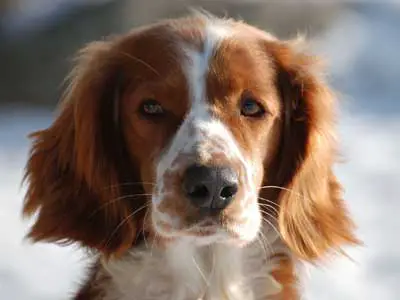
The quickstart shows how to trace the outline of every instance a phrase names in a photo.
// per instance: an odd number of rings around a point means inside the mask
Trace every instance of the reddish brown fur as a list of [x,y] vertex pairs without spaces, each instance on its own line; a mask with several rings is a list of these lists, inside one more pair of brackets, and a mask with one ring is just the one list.
[[284,125],[282,131],[280,149],[276,164],[277,168],[277,177],[271,180],[273,185],[284,186],[291,189],[291,192],[280,191],[280,203],[279,226],[283,238],[293,252],[303,260],[313,261],[326,255],[330,250],[341,251],[341,246],[345,244],[359,244],[357,238],[353,235],[354,225],[348,214],[343,202],[341,188],[334,174],[332,169],[337,153],[334,128],[335,100],[332,92],[318,74],[317,58],[301,52],[295,53],[295,46],[289,43],[266,43],[266,45],[274,58],[279,73],[277,83],[284,106]]
[[[26,171],[28,187],[24,209],[26,216],[39,211],[39,215],[28,236],[35,240],[67,243],[78,242],[107,256],[121,254],[134,245],[142,228],[148,197],[139,195],[152,192],[154,176],[151,166],[180,125],[188,109],[188,87],[181,65],[176,38],[202,48],[202,20],[188,18],[147,27],[115,39],[91,44],[81,52],[59,115],[50,127],[32,135],[34,142]],[[224,42],[214,58],[207,79],[207,91],[214,113],[229,127],[247,157],[265,165],[258,179],[263,185],[289,188],[290,192],[274,188],[261,189],[260,196],[273,201],[279,206],[279,230],[285,242],[297,258],[313,262],[325,256],[331,250],[340,251],[342,245],[359,243],[353,234],[354,226],[348,215],[341,197],[341,188],[332,170],[336,152],[334,136],[334,96],[315,69],[317,61],[315,57],[305,54],[290,42],[275,41],[265,38],[261,32],[242,24],[235,24],[242,40]],[[235,111],[243,91],[250,92],[269,109],[269,115],[264,121],[255,123],[246,122],[228,112]],[[135,113],[141,100],[147,97],[156,98],[173,113],[168,122],[160,127],[139,118]],[[272,275],[285,286],[279,300],[298,299],[292,262],[284,257],[281,268]],[[76,299],[95,299],[95,292],[89,284],[77,295]],[[182,202],[171,210],[182,213]]]
[[295,274],[293,263],[290,258],[283,254],[275,254],[272,258],[280,260],[279,266],[276,270],[272,271],[272,275],[275,279],[282,287],[282,291],[272,299],[275,300],[295,300],[299,299],[299,293],[297,289],[298,284],[298,280]]

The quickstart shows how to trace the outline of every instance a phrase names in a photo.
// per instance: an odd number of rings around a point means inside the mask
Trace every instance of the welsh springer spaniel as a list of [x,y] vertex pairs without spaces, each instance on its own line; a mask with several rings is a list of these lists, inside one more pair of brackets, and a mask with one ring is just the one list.
[[334,115],[335,98],[318,71],[317,57],[305,52],[299,41],[282,41],[243,22],[218,18],[202,12],[187,17],[159,22],[107,40],[91,43],[81,51],[58,117],[49,128],[32,134],[34,141],[26,171],[27,191],[24,209],[26,215],[39,214],[28,236],[34,241],[78,243],[91,251],[95,261],[85,283],[72,299],[79,300],[147,300],[154,299],[187,300],[300,299],[295,264],[302,261],[315,262],[329,254],[342,251],[342,245],[358,245],[353,225],[341,197],[341,187],[331,168],[335,160]]

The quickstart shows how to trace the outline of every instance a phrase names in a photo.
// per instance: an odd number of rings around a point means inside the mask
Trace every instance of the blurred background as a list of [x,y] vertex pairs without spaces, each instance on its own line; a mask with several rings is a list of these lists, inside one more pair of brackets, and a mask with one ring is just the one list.
[[66,295],[73,290],[81,277],[85,262],[80,251],[72,247],[63,248],[45,244],[31,245],[22,239],[30,223],[21,219],[20,213],[24,188],[20,185],[29,144],[27,137],[28,132],[46,127],[51,123],[54,109],[62,90],[62,82],[71,66],[71,60],[75,52],[86,43],[114,33],[124,32],[130,28],[162,18],[178,16],[187,13],[190,6],[202,7],[216,14],[242,18],[283,38],[293,37],[299,32],[307,34],[316,53],[323,55],[328,61],[330,83],[340,92],[342,103],[339,127],[341,138],[341,148],[346,162],[337,167],[337,171],[346,189],[346,199],[359,228],[359,235],[366,244],[364,248],[348,250],[354,261],[341,258],[330,262],[318,269],[308,267],[303,282],[306,291],[304,299],[317,300],[369,300],[400,300],[400,97],[400,1],[308,1],[206,0],[202,1],[170,0],[0,0],[0,300],[42,300],[67,299]]

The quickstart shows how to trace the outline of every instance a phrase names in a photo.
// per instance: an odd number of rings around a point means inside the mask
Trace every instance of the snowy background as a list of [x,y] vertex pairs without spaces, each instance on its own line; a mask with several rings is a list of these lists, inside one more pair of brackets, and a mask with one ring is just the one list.
[[[320,269],[311,269],[305,281],[306,291],[305,299],[314,300],[400,300],[400,80],[400,4],[393,3],[382,5],[367,5],[340,15],[328,30],[314,40],[315,49],[330,59],[331,82],[342,94],[342,112],[340,122],[341,145],[346,162],[337,167],[337,171],[346,189],[346,200],[359,227],[358,234],[365,243],[365,248],[348,250],[355,261],[344,259],[334,260]],[[22,241],[30,222],[22,222],[20,214],[24,189],[20,184],[29,144],[26,138],[28,132],[48,126],[52,119],[51,109],[29,109],[25,106],[0,107],[0,300],[43,300],[66,299],[69,292],[73,290],[82,273],[84,261],[79,250],[44,244],[31,245]]]

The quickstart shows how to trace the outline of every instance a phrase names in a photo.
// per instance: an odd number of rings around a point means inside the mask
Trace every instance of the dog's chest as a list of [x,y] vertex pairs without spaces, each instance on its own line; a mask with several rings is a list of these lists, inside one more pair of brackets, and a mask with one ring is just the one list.
[[107,291],[105,300],[211,300],[264,300],[280,292],[280,286],[270,274],[274,267],[274,263],[268,259],[268,254],[263,247],[255,245],[244,250],[234,249],[226,245],[216,245],[200,248],[193,248],[182,243],[170,248],[166,251],[161,252],[156,250],[151,251],[145,248],[134,250],[121,260],[103,263],[104,271],[112,278],[107,287],[101,287]]

